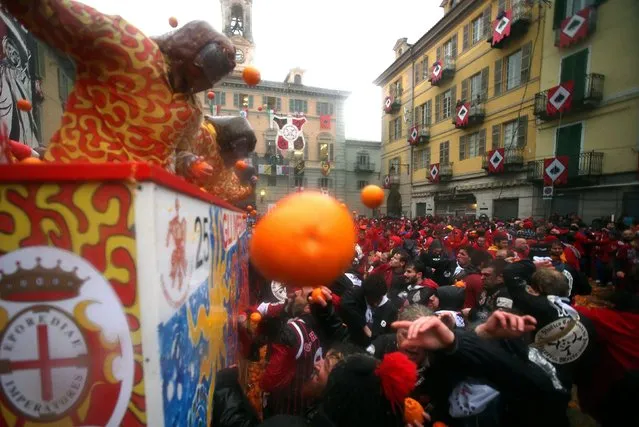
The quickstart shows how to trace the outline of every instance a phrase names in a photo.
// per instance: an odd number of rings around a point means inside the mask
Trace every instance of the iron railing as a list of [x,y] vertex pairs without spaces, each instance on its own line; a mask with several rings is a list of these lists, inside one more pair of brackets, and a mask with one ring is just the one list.
[[375,170],[375,163],[371,162],[364,163],[356,162],[354,164],[354,170],[357,172],[374,172]]
[[[581,177],[585,178],[590,177],[596,177],[602,175],[603,171],[603,161],[604,153],[593,151],[581,153],[576,159],[569,158],[568,167],[568,178],[577,178]],[[529,181],[539,181],[544,179],[544,160],[529,161],[527,175]]]
[[[605,77],[601,74],[592,73],[585,76],[584,87],[583,93],[579,90],[574,92],[570,110],[563,113],[564,115],[595,107],[603,98],[603,94]],[[559,118],[560,114],[549,114],[547,110],[548,98],[548,90],[535,94],[534,110],[534,114],[542,120],[548,121]]]

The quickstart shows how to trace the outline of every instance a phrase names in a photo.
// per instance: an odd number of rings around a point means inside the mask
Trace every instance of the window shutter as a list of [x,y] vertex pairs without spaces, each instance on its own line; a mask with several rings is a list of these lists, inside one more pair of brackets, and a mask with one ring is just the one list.
[[477,150],[477,154],[481,156],[485,155],[486,149],[486,130],[485,128],[480,130],[479,137],[479,145]]
[[414,80],[415,84],[418,84],[420,81],[420,63],[415,63],[414,66]]
[[526,115],[519,118],[518,127],[518,136],[517,147],[522,148],[526,146],[527,140],[527,131],[528,119],[527,115]]
[[235,107],[239,107],[239,95],[238,93],[234,93],[233,106]]
[[389,142],[393,140],[393,122],[389,122],[388,131],[388,138]]
[[482,101],[484,101],[488,99],[488,89],[489,71],[489,67],[485,67],[481,72],[481,97]]
[[423,78],[424,80],[428,78],[429,74],[429,68],[428,61],[428,57],[425,57],[423,61]]
[[439,60],[443,60],[442,55],[443,49],[442,51],[442,46],[438,46],[436,50],[436,54],[437,58],[435,59]]
[[555,0],[554,5],[553,28],[554,29],[561,27],[561,22],[565,19],[566,11],[566,6],[567,0]]
[[492,150],[496,149],[501,148],[501,125],[497,124],[499,125],[493,125],[492,130]]
[[334,160],[334,144],[330,143],[332,144],[329,144],[329,160],[332,161]]
[[329,114],[332,115],[334,114],[334,105],[331,103],[329,103]]
[[295,112],[295,103],[293,99],[290,99],[289,102],[289,112],[291,113]]
[[469,79],[463,79],[461,83],[461,95],[460,99],[463,101],[469,100],[468,99],[468,93],[469,83]]
[[282,107],[282,102],[281,98],[277,98],[276,101],[276,111],[281,111]]
[[461,137],[460,135],[459,146],[459,160],[461,161],[465,159],[466,145],[466,138],[463,134]]
[[442,108],[442,104],[441,95],[436,95],[435,100],[435,122],[439,122],[441,119]]
[[308,113],[308,103],[307,101],[303,101],[303,111],[304,113]]
[[220,105],[225,106],[226,104],[226,92],[221,92],[221,96]]
[[491,18],[491,6],[489,6],[484,10],[482,19],[483,21],[482,23],[483,33],[482,37],[486,38],[490,35],[492,31]]
[[499,0],[498,5],[498,13],[500,13],[506,10],[507,6],[506,5],[506,0]]
[[463,27],[463,49],[464,51],[468,49],[469,47],[469,34],[470,24],[468,24]]
[[248,107],[251,108],[253,108],[254,102],[254,97],[253,95],[249,95],[249,103]]
[[318,116],[322,114],[320,106],[321,106],[321,103],[320,102],[316,102],[316,113]]
[[501,59],[499,59],[495,61],[494,81],[494,95],[497,96],[501,94],[502,82],[502,75],[503,59],[499,58]]
[[268,104],[268,97],[264,96],[262,96],[262,105],[265,106]]
[[452,53],[452,57],[453,59],[457,57],[457,34],[454,34],[451,39],[452,49],[451,48]]
[[450,90],[451,96],[451,114],[454,109],[454,105],[455,105],[457,99],[456,96],[456,86],[454,85],[452,85],[449,90]]
[[530,63],[531,59],[530,57],[532,45],[532,41],[522,47],[521,72],[521,85],[527,82],[529,78],[530,70]]
[[425,118],[425,123],[426,125],[430,125],[431,124],[432,116],[432,100],[429,100],[425,105],[425,114],[424,112]]

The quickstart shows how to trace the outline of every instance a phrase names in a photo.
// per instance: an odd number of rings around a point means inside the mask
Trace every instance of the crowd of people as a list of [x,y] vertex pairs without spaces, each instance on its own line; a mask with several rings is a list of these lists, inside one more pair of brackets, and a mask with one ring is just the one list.
[[[601,426],[639,426],[639,413],[633,404],[639,400],[639,229],[636,224],[604,222],[587,226],[575,216],[505,221],[458,218],[379,219],[357,218],[358,238],[351,267],[318,294],[309,289],[268,281],[251,269],[252,294],[256,303],[239,321],[242,350],[248,359],[258,358],[260,348],[267,347],[265,368],[255,384],[263,393],[263,402],[251,402],[240,382],[238,367],[226,368],[217,373],[213,402],[213,426],[226,427],[270,426],[500,426],[571,426],[568,408],[576,403]],[[405,401],[410,397],[420,403],[424,412],[418,421],[405,418]],[[593,289],[606,291],[598,304],[582,304]]]

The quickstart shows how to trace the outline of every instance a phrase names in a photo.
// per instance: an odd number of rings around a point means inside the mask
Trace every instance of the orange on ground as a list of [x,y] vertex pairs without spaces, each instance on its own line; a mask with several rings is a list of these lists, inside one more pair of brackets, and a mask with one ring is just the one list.
[[250,321],[254,323],[258,323],[261,321],[262,317],[260,313],[258,312],[253,312],[250,316]]
[[170,17],[168,21],[170,26],[173,28],[176,28],[178,26],[178,22],[177,18],[172,16],[173,17]]
[[324,286],[329,284],[351,264],[356,241],[355,226],[351,216],[335,199],[314,191],[306,191],[290,195],[283,199],[255,226],[250,246],[250,256],[256,267],[267,279],[282,282],[292,286]]
[[235,167],[236,169],[241,171],[247,169],[248,165],[246,161],[242,160],[238,160],[237,162],[236,160]]
[[321,288],[318,287],[318,288],[313,289],[313,290],[311,294],[311,301],[317,303],[321,300],[324,300],[324,295]]
[[17,108],[21,111],[25,111],[27,112],[32,110],[32,105],[30,101],[26,99],[21,99],[17,101]]
[[379,207],[383,203],[384,197],[384,193],[383,189],[378,186],[374,185],[368,185],[361,190],[361,200],[364,205],[372,209]]
[[417,401],[411,398],[406,398],[404,404],[404,421],[409,424],[415,425],[418,423],[423,425],[424,419],[424,409],[421,404]]
[[261,79],[261,73],[256,67],[252,66],[247,66],[243,71],[242,75],[243,79],[248,86],[255,86],[260,83]]
[[33,157],[27,157],[20,161],[21,164],[42,164],[43,162],[39,158]]

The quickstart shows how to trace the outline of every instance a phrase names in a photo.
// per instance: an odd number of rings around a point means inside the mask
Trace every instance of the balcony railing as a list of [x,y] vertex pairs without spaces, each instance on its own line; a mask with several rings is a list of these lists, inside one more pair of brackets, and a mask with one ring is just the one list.
[[441,163],[440,166],[440,178],[441,180],[450,179],[453,175],[453,164],[454,163],[451,162],[447,163]]
[[440,60],[442,67],[441,73],[441,77],[437,79],[432,79],[432,66],[431,69],[431,74],[429,80],[433,86],[438,86],[443,82],[448,80],[454,76],[456,68],[456,64],[455,59],[451,55],[447,55]]
[[[513,148],[508,148],[504,150],[504,165],[506,170],[511,169],[515,169],[524,165],[524,148],[515,147]],[[487,153],[482,159],[482,168],[488,171],[489,154]]]
[[583,88],[578,85],[574,87],[570,109],[561,113],[550,114],[548,111],[548,89],[535,95],[534,113],[540,120],[549,121],[557,119],[562,115],[564,116],[573,113],[595,108],[603,98],[604,81],[605,79],[604,75],[592,73],[586,75],[583,83]]
[[391,185],[398,185],[401,183],[401,179],[400,174],[396,173],[389,175]]
[[[569,158],[568,165],[568,174],[569,184],[571,179],[584,178],[591,178],[600,176],[603,172],[603,161],[604,153],[593,151],[581,153],[573,158]],[[542,181],[544,177],[544,159],[528,162],[528,166],[527,177],[529,181]]]
[[369,162],[365,163],[355,162],[354,165],[354,170],[357,172],[374,172],[375,170],[375,163]]
[[[572,19],[566,22],[567,27],[575,26],[576,29],[578,25],[587,25],[585,33],[585,37],[581,37],[573,35],[574,29],[567,28],[563,25],[555,29],[555,38],[554,43],[556,47],[566,48],[576,44],[588,37],[596,31],[597,17],[597,9],[594,7],[589,7],[579,12],[569,18]],[[587,16],[586,21],[582,24],[580,21],[584,19],[580,15],[587,9]]]
[[429,142],[430,140],[431,133],[430,129],[430,125],[421,125],[420,123],[419,128],[418,144],[425,144]]
[[513,40],[519,38],[527,33],[529,27],[532,21],[532,8],[530,4],[527,0],[518,0],[513,3],[511,10],[512,14],[511,27],[509,36],[504,38],[493,45],[493,36],[492,31],[487,41],[491,44],[493,48],[502,48],[507,44],[509,40]]
[[476,100],[478,101],[471,102],[468,114],[468,121],[465,125],[459,126],[457,124],[457,114],[453,115],[452,123],[458,128],[465,128],[473,126],[479,124],[483,123],[485,116],[485,106],[483,102]]

